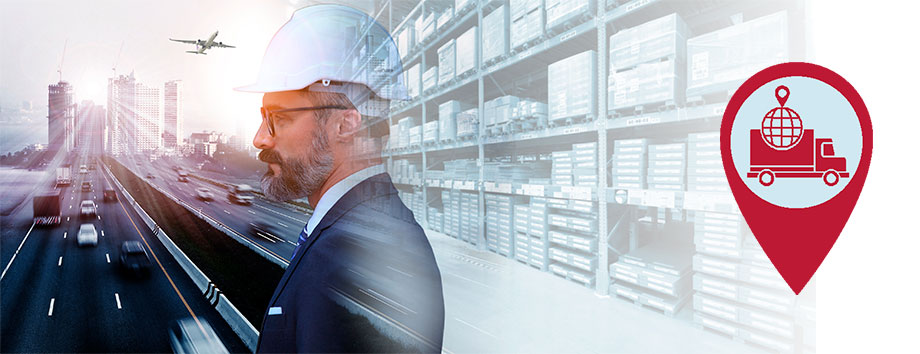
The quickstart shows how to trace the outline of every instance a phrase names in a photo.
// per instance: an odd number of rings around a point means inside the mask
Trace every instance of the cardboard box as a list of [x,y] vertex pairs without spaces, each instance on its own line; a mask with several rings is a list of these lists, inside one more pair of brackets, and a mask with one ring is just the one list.
[[508,6],[502,5],[490,13],[483,17],[483,23],[482,27],[483,33],[483,54],[482,59],[484,63],[507,54],[509,50],[509,42],[510,44],[508,25],[510,21],[509,19]]
[[478,26],[474,26],[456,38],[456,71],[455,75],[459,77],[463,74],[474,69],[476,64],[476,60],[479,56],[479,45],[477,40]]
[[594,92],[593,88],[596,87],[596,58],[595,51],[589,50],[558,61],[549,65],[548,70],[548,99],[549,117],[551,121],[585,115],[593,115],[596,110],[596,101],[594,96],[587,92]]
[[446,83],[455,78],[455,72],[457,56],[457,48],[455,39],[451,39],[440,47],[437,51],[438,57],[438,83],[441,84]]
[[686,39],[689,32],[687,25],[677,13],[661,17],[637,26],[621,30],[609,37],[609,55],[611,72],[615,72],[621,69],[632,67],[638,64],[647,62],[666,57],[686,57]]

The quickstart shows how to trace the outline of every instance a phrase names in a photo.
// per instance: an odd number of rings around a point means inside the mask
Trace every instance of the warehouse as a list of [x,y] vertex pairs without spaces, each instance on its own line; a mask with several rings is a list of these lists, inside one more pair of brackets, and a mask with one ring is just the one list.
[[[661,326],[660,321],[676,325],[687,339],[699,334],[709,346],[737,345],[754,352],[815,352],[814,283],[800,296],[793,295],[751,235],[731,196],[722,166],[718,129],[727,101],[745,78],[774,63],[806,59],[806,41],[799,35],[805,23],[803,1],[510,0],[498,1],[434,1],[386,3],[376,9],[388,23],[401,55],[410,100],[391,103],[387,135],[382,138],[385,163],[404,200],[437,247],[449,247],[462,254],[490,253],[494,262],[533,282],[507,281],[508,292],[551,279],[565,282],[545,298],[588,298],[569,314],[588,323],[604,322],[603,312],[620,318],[622,304],[633,305],[636,326]],[[564,348],[580,351],[618,351],[601,343],[579,346],[569,342]],[[494,331],[480,330],[493,337],[519,338],[510,320],[497,336]],[[558,310],[526,309],[519,302],[537,304],[528,300],[513,300],[519,312]],[[637,344],[622,350],[669,350]],[[445,332],[445,347],[451,344],[451,323]],[[524,315],[505,312],[510,318]]]

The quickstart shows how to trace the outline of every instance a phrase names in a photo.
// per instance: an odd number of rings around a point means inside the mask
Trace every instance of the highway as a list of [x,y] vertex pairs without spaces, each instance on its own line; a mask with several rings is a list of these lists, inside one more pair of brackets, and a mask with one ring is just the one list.
[[[181,318],[196,317],[210,323],[230,351],[247,351],[245,347],[162,245],[146,227],[130,206],[123,204],[124,196],[119,195],[119,202],[103,202],[103,185],[110,184],[101,168],[84,175],[79,174],[75,165],[73,185],[62,189],[62,225],[44,228],[31,226],[32,209],[27,205],[8,217],[3,218],[4,237],[13,231],[22,235],[14,248],[7,247],[13,242],[4,242],[4,267],[9,266],[0,282],[3,341],[0,348],[3,352],[128,352],[143,351],[170,352],[167,329],[170,324]],[[118,267],[121,244],[129,240],[141,241],[153,261],[149,278],[138,278],[121,273]],[[99,232],[98,246],[78,248],[76,236],[81,223],[93,223]],[[81,220],[79,209],[81,200],[94,200],[98,206],[98,217]],[[91,181],[93,188],[92,192],[81,192],[81,181]],[[21,247],[12,262],[8,262],[19,243]]]

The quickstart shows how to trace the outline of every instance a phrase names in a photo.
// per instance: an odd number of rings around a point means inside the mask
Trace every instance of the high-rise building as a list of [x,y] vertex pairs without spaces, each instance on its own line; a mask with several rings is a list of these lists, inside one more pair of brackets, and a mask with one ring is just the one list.
[[163,111],[164,115],[163,123],[163,148],[175,150],[181,142],[179,139],[182,135],[183,111],[183,85],[181,80],[173,80],[165,83],[164,92],[164,107]]
[[76,136],[76,147],[98,153],[100,148],[102,147],[104,131],[104,122],[106,114],[105,109],[100,105],[96,105],[92,100],[83,100],[77,108],[75,124]]
[[135,145],[132,132],[134,128],[136,119],[136,93],[136,81],[132,72],[130,75],[123,75],[109,80],[106,126],[106,150],[109,154],[117,156],[133,153]]
[[136,111],[137,113],[134,132],[134,136],[136,143],[134,153],[150,153],[156,151],[161,147],[161,143],[163,128],[161,104],[161,92],[159,88],[147,86],[141,83],[136,83]]
[[56,153],[65,152],[70,152],[74,146],[74,116],[73,87],[67,82],[61,81],[56,84],[48,86],[48,135],[49,151]]

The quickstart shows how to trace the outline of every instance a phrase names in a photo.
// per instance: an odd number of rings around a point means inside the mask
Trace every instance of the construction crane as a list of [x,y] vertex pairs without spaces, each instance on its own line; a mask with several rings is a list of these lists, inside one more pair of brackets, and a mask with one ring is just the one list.
[[124,40],[121,44],[119,51],[112,65],[113,77],[112,75],[113,80],[116,76],[116,73],[117,63],[120,57],[124,44]]
[[62,53],[61,61],[57,70],[57,72],[59,75],[59,82],[63,81],[62,80],[62,68],[66,51],[67,41],[65,38],[65,44]]

